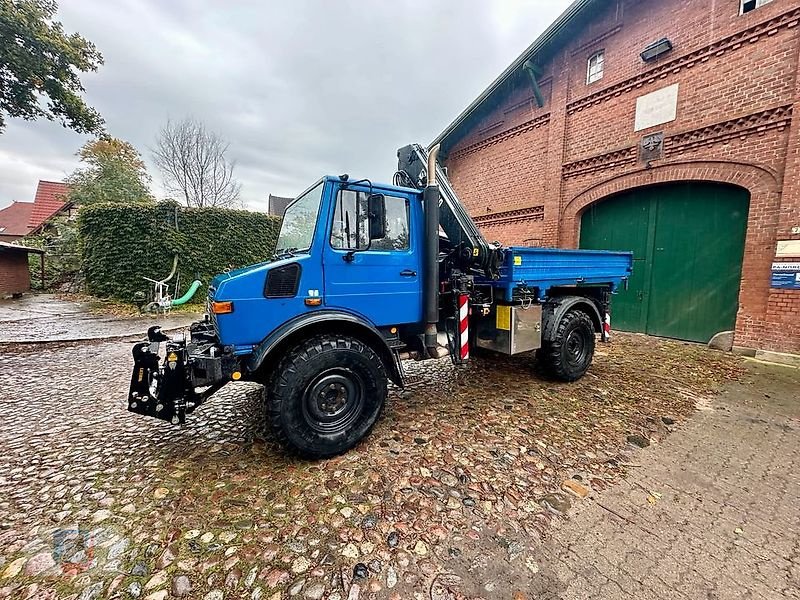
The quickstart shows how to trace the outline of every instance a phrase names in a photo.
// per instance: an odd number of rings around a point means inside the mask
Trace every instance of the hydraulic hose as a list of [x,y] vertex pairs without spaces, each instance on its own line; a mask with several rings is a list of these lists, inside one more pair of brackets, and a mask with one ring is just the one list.
[[198,289],[202,284],[200,280],[194,280],[184,295],[179,298],[175,299],[171,301],[171,306],[175,306],[182,305],[188,302],[194,295]]
[[178,261],[178,257],[177,253],[174,257],[172,269],[169,275],[165,278],[159,281],[158,283],[165,283],[173,278],[177,270]]

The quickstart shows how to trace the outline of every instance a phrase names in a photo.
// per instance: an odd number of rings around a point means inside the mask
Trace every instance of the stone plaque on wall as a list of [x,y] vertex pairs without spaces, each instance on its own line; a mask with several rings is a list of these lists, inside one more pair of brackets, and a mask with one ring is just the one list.
[[639,131],[676,120],[677,114],[677,102],[678,98],[679,84],[675,84],[637,98],[636,104],[635,125],[635,131]]
[[657,133],[649,134],[642,137],[639,147],[639,160],[646,163],[651,161],[661,159],[663,156],[664,144],[664,132],[659,132]]
[[800,257],[800,240],[780,240],[777,242],[776,253],[776,257]]

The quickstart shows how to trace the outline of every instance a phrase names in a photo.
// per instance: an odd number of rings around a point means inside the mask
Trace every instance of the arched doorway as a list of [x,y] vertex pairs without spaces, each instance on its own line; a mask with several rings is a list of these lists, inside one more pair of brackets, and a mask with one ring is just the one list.
[[634,251],[634,271],[627,290],[622,290],[612,301],[614,326],[618,329],[694,341],[706,342],[718,332],[735,329],[735,325],[750,197],[747,190],[733,185],[704,182],[680,182],[634,189],[610,197],[590,206],[581,216],[580,247],[590,249],[629,250]]

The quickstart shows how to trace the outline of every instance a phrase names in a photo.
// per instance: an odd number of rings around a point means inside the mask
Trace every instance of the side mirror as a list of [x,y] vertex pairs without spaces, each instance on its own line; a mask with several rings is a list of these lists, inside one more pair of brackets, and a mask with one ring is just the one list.
[[381,194],[371,194],[368,199],[369,235],[369,240],[383,239],[386,235],[386,220],[385,197]]

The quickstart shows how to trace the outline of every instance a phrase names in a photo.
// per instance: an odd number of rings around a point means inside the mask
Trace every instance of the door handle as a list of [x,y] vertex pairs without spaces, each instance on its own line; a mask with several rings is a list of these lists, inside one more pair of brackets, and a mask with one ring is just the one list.
[[415,277],[417,276],[417,272],[413,270],[409,269],[407,269],[400,272],[400,275],[404,277]]

